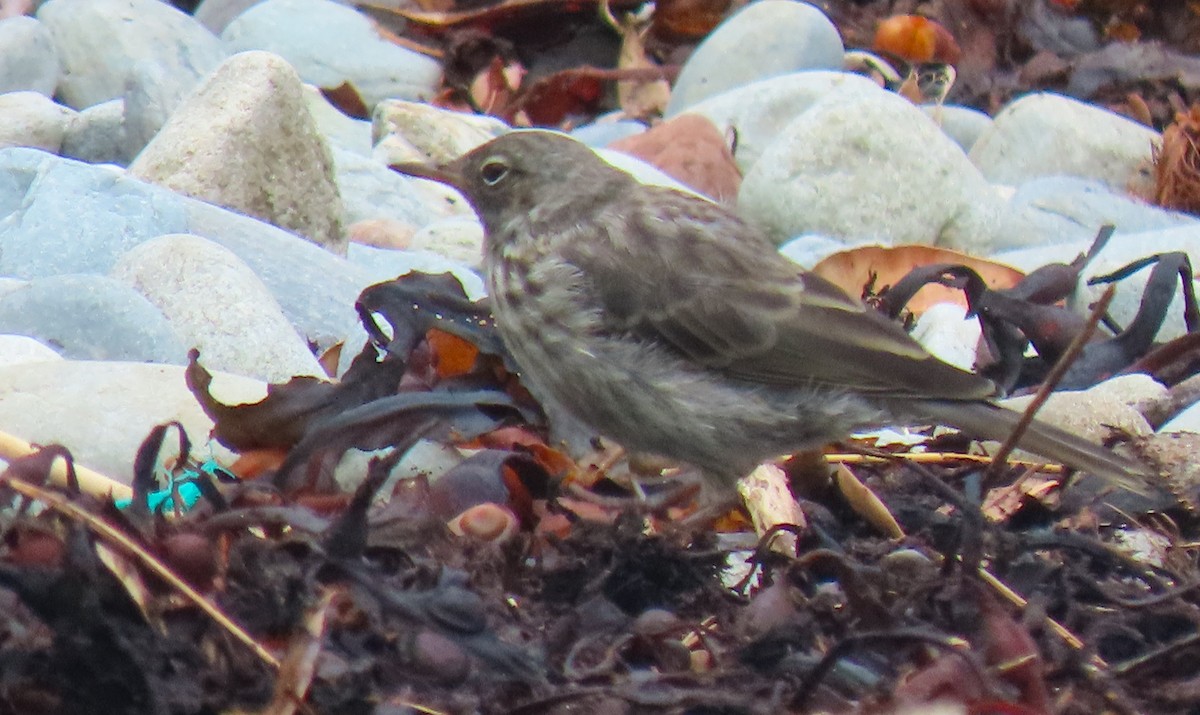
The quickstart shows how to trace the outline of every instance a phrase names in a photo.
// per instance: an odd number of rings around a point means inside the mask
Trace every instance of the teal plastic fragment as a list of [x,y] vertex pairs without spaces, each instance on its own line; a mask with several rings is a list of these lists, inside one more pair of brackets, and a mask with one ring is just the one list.
[[[199,471],[192,469],[184,470],[174,477],[168,477],[170,486],[166,489],[149,493],[148,504],[151,512],[167,513],[177,511],[186,511],[197,503],[201,495],[200,489],[195,482],[202,472],[214,478],[224,481],[223,476],[230,474],[215,461],[211,459],[198,466]],[[115,506],[120,509],[125,509],[133,503],[131,498],[115,500]],[[177,493],[182,504],[177,507],[173,496]]]

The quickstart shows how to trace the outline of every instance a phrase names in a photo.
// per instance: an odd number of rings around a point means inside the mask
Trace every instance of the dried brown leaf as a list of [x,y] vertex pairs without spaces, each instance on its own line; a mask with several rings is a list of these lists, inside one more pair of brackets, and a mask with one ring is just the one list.
[[[812,271],[833,282],[852,295],[860,295],[864,286],[873,281],[877,289],[891,285],[909,273],[914,267],[940,263],[965,265],[980,275],[988,287],[995,289],[1010,288],[1021,280],[1023,273],[1004,264],[976,257],[949,249],[920,245],[905,245],[893,247],[865,246],[839,252],[826,257]],[[961,290],[939,285],[927,285],[906,307],[918,316],[931,305],[948,302],[967,307],[966,299]]]
[[477,75],[471,83],[469,93],[474,109],[490,114],[501,114],[513,101],[524,80],[526,69],[518,62],[505,60],[498,56],[493,58],[488,67]]
[[727,15],[733,9],[745,3],[732,0],[658,0],[655,5],[651,29],[655,36],[670,41],[694,41],[704,37],[716,27]]
[[370,118],[370,111],[360,94],[354,86],[348,82],[344,82],[340,85],[332,88],[321,88],[320,92],[327,100],[344,114],[353,118],[364,119]]
[[897,15],[888,18],[881,22],[876,32],[873,43],[873,50],[896,56],[909,62],[922,63],[926,62],[957,63],[961,56],[961,51],[951,32],[940,24],[923,16],[915,15]]
[[882,500],[864,484],[857,477],[852,471],[843,464],[838,464],[835,470],[834,479],[839,490],[853,511],[881,533],[890,538],[902,538],[904,534],[903,530]]
[[736,200],[742,177],[725,136],[710,120],[699,115],[685,114],[659,124],[643,133],[624,138],[612,143],[609,147],[648,162],[682,183],[719,202],[732,203]]
[[426,336],[428,342],[433,353],[433,361],[439,376],[444,379],[469,373],[474,369],[480,350],[473,344],[462,338],[438,329],[434,328],[429,330]]

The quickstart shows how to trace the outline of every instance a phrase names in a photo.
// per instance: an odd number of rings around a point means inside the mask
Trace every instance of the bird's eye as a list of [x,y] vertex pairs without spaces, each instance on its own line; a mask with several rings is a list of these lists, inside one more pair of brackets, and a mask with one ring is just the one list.
[[480,169],[480,175],[485,184],[489,186],[494,186],[506,177],[510,170],[509,164],[503,160],[498,158],[493,158],[485,162]]

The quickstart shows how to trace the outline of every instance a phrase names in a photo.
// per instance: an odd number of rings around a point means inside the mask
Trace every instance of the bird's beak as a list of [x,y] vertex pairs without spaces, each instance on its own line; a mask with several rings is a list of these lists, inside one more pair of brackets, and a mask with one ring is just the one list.
[[406,162],[389,165],[389,169],[405,175],[436,181],[456,188],[462,185],[462,174],[457,160],[439,166],[435,166],[413,162]]

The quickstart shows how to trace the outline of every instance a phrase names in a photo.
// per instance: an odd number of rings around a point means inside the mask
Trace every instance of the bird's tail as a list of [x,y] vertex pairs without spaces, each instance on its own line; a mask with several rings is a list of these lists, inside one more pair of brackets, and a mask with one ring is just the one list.
[[[1035,419],[1024,432],[1018,442],[1020,448],[1080,471],[1092,474],[1137,494],[1146,495],[1150,491],[1152,472],[1146,465],[1115,453],[1109,449],[1046,423]],[[904,403],[903,411],[921,421],[952,426],[976,438],[1003,441],[1007,439],[1021,418],[1020,413],[991,403],[942,400],[922,400]]]

